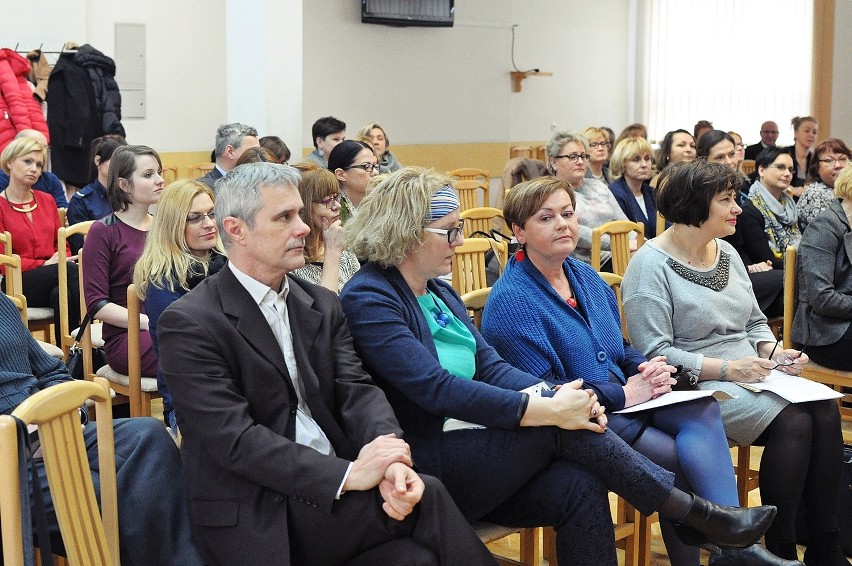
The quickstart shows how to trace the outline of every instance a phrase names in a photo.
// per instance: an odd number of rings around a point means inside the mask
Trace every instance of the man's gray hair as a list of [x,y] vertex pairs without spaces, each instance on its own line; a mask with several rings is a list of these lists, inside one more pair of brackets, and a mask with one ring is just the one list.
[[214,156],[216,160],[223,154],[228,145],[230,145],[235,148],[239,146],[243,138],[247,136],[258,137],[258,132],[254,127],[239,123],[223,124],[218,129],[216,135]]
[[222,223],[227,216],[242,219],[250,229],[254,228],[256,214],[262,207],[261,187],[280,187],[291,186],[297,189],[301,178],[299,171],[292,167],[275,163],[259,162],[240,165],[218,180],[215,187],[216,198],[215,211],[217,227],[224,246],[228,248],[232,243]]

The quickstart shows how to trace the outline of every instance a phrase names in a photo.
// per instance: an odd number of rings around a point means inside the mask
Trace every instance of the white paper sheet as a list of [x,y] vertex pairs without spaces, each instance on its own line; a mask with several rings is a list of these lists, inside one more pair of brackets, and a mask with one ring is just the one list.
[[844,395],[823,384],[796,376],[789,375],[774,369],[769,376],[762,382],[744,384],[749,390],[770,391],[794,403],[842,398]]
[[711,396],[719,400],[730,399],[734,397],[723,391],[719,390],[696,390],[692,391],[672,391],[654,399],[614,412],[616,414],[627,414],[690,401],[697,399]]

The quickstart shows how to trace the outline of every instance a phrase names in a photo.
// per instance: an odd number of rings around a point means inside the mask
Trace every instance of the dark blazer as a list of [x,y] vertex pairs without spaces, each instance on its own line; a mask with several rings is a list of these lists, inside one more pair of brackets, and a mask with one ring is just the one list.
[[223,175],[218,168],[214,167],[211,171],[197,180],[207,185],[212,189],[214,189],[215,182],[219,179],[223,177]]
[[769,245],[769,238],[765,229],[766,220],[762,213],[758,210],[750,200],[746,199],[741,204],[742,212],[738,218],[735,233],[724,238],[735,248],[746,266],[770,260],[774,269],[783,270],[783,260],[775,257]]
[[[258,306],[227,266],[171,305],[160,317],[158,328],[161,368],[171,391],[183,439],[181,449],[188,486],[190,515],[196,544],[209,564],[257,564],[269,562],[271,556],[277,564],[289,564],[288,520],[298,520],[298,509],[287,509],[293,505],[307,505],[329,514],[350,461],[355,460],[361,448],[381,434],[403,434],[385,397],[360,366],[336,294],[291,276],[287,302],[297,366],[311,413],[332,444],[337,456],[328,456],[295,442],[296,395],[279,345]],[[334,533],[317,533],[317,544],[334,544]]]
[[615,180],[609,187],[619,205],[630,221],[643,223],[645,227],[645,238],[650,239],[656,237],[657,211],[655,201],[657,191],[646,182],[643,184],[641,189],[647,213],[647,218],[643,212],[636,200],[626,181],[622,176]]
[[798,257],[798,299],[792,331],[793,341],[798,344],[820,346],[833,344],[842,338],[852,322],[852,230],[839,200],[834,200],[829,208],[810,222],[801,239]]
[[755,160],[761,151],[765,148],[761,142],[747,146],[745,150],[744,159],[749,160]]
[[[798,178],[799,170],[799,164],[795,155],[795,145],[785,148],[785,151],[790,154],[793,160],[793,177],[790,185],[796,187],[804,186],[806,181]],[[811,167],[813,156],[813,152],[808,152],[806,160],[806,176]]]

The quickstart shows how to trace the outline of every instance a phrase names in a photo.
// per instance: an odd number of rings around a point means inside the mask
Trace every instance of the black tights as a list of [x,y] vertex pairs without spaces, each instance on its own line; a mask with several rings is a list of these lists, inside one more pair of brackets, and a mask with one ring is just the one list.
[[791,404],[779,413],[754,444],[764,446],[759,475],[761,503],[778,507],[778,514],[766,535],[767,543],[781,543],[795,541],[795,520],[799,503],[804,504],[810,535],[837,530],[838,526],[838,498],[843,452],[843,445],[838,406],[834,399],[814,402]]

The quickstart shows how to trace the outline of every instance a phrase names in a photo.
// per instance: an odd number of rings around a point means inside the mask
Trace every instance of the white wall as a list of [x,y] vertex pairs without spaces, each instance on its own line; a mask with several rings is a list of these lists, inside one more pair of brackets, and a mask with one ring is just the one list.
[[[332,114],[348,122],[350,136],[362,125],[375,119],[386,127],[394,144],[529,141],[547,139],[552,122],[560,129],[602,124],[618,130],[628,122],[628,0],[585,2],[578,0],[467,0],[458,3],[454,28],[395,28],[360,23],[360,2],[349,0],[251,0],[243,9],[255,8],[257,15],[243,24],[249,29],[226,31],[227,5],[238,11],[241,3],[230,0],[149,0],[143,3],[127,0],[44,0],[38,7],[37,25],[22,25],[20,18],[0,17],[0,43],[9,47],[57,49],[67,40],[90,44],[113,57],[114,23],[144,23],[147,31],[147,118],[123,121],[132,142],[149,144],[161,151],[198,151],[212,148],[215,127],[227,121],[251,121],[241,116],[241,101],[249,105],[264,99],[266,124],[255,124],[262,133],[280,134],[297,154],[300,145],[311,146],[309,127],[317,117]],[[836,11],[832,134],[852,141],[852,71],[843,59],[852,49],[852,0],[837,0]],[[265,36],[265,42],[242,41],[246,56],[252,56],[246,45],[268,46],[262,62],[268,76],[228,87],[228,36],[239,34]],[[509,91],[511,24],[518,24],[514,57],[519,67],[553,72],[555,76],[526,78],[521,94]],[[36,9],[30,1],[3,0],[4,14],[32,14]],[[250,96],[251,89],[264,89],[264,96]]]
[[[559,128],[580,128],[599,123],[621,128],[626,120],[626,62],[627,0],[591,3],[547,0],[506,0],[457,2],[454,28],[398,28],[360,23],[360,3],[335,0],[313,0],[304,4],[304,120],[306,129],[319,116],[333,115],[347,122],[349,137],[367,122],[378,120],[387,130],[394,143],[449,143],[547,139],[552,122]],[[515,60],[520,69],[538,68],[554,73],[554,77],[530,77],[524,81],[522,93],[511,93],[511,25],[516,23]],[[305,131],[304,144],[311,145],[310,133]]]

